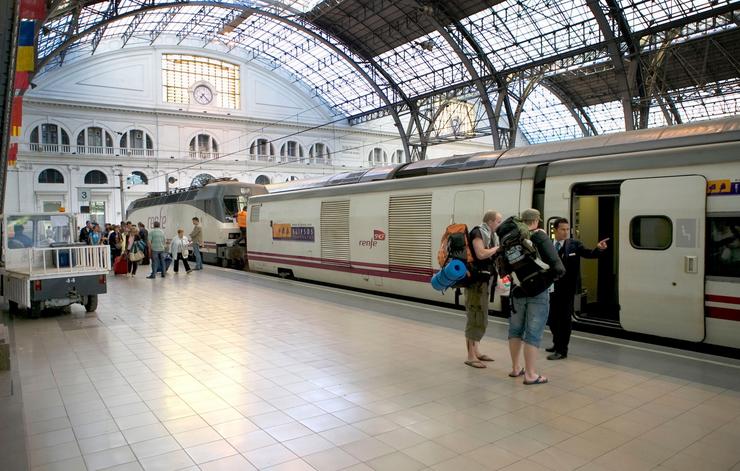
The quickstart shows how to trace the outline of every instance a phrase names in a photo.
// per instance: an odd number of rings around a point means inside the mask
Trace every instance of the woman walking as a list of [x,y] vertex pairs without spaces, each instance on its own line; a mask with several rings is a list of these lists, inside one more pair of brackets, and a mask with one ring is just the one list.
[[127,239],[126,254],[128,261],[128,276],[131,277],[135,276],[139,263],[144,257],[144,251],[146,247],[145,245],[139,236],[137,227],[133,227],[129,233]]
[[184,229],[177,229],[177,237],[173,238],[170,247],[170,252],[174,261],[174,272],[178,274],[179,262],[181,259],[187,274],[192,272],[187,260],[188,255],[188,240],[184,235]]

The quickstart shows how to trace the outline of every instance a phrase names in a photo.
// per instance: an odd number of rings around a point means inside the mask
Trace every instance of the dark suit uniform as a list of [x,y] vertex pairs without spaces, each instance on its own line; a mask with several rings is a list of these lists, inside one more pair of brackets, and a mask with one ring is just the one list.
[[566,357],[571,333],[571,320],[574,308],[574,298],[580,276],[580,257],[592,259],[599,257],[603,251],[597,248],[588,249],[578,240],[569,238],[564,240],[558,254],[565,267],[565,275],[554,282],[554,291],[551,295],[549,321],[554,343],[554,351]]

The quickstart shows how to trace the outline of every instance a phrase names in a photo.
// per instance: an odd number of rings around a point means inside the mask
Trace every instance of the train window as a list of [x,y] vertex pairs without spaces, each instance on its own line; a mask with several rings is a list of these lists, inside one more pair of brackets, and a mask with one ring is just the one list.
[[712,217],[708,218],[707,233],[707,254],[706,275],[711,276],[740,278],[740,216],[732,217]]
[[672,243],[672,222],[667,216],[637,216],[630,221],[630,242],[634,248],[646,250],[664,250],[670,247]]
[[247,196],[225,196],[224,199],[224,207],[225,215],[230,217],[236,215],[243,208],[247,205]]

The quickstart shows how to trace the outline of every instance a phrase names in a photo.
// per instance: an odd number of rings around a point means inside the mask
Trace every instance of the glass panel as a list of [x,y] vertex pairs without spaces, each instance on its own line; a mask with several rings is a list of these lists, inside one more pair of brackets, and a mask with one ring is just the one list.
[[51,124],[42,124],[41,127],[42,131],[41,142],[43,144],[58,144],[58,126]]
[[45,212],[57,212],[62,205],[62,201],[43,201],[42,204],[42,211]]
[[670,247],[672,240],[672,222],[668,217],[662,216],[639,216],[632,219],[630,223],[630,241],[633,247],[637,249],[652,250],[664,250]]
[[105,201],[90,201],[90,207],[89,220],[92,222],[96,222],[102,225],[105,223]]
[[102,134],[102,129],[98,127],[91,127],[87,129],[88,146],[95,146],[102,147],[103,145]]
[[712,217],[708,219],[707,257],[706,276],[716,276],[740,278],[740,217]]

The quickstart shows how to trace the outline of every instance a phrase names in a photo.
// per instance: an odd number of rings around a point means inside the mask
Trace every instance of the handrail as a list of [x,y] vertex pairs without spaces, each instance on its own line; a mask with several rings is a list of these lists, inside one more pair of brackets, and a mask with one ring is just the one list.
[[70,274],[101,271],[109,271],[111,267],[110,250],[109,245],[100,245],[88,246],[80,246],[29,248],[28,262],[29,275],[48,274]]

